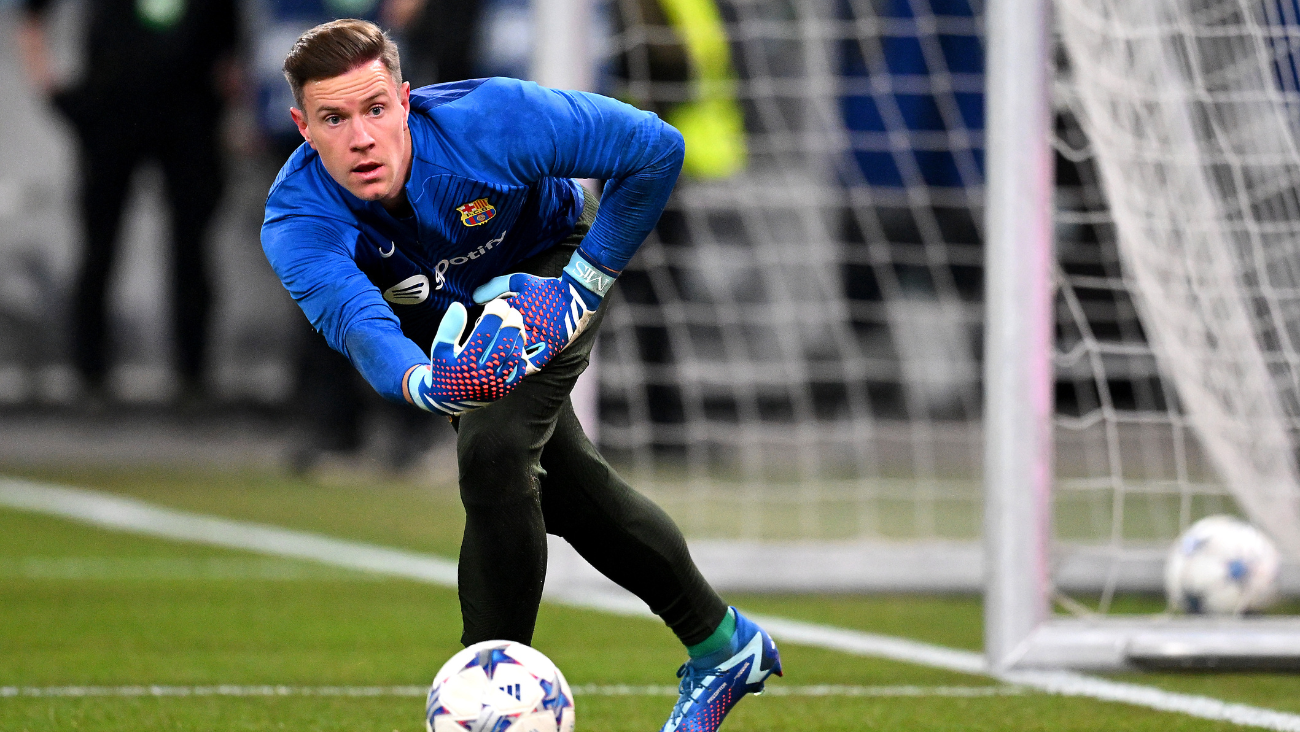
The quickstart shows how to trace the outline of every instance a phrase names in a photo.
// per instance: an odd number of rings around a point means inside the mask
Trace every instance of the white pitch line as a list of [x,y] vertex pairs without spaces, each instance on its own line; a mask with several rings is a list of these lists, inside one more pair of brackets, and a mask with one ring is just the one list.
[[[171,509],[102,492],[0,478],[0,505],[62,517],[102,527],[312,561],[452,587],[456,585],[456,563],[447,559],[260,524],[236,521]],[[997,676],[1002,682],[1060,695],[1086,697],[1283,732],[1300,732],[1300,715],[1069,672],[1019,671]],[[980,654],[905,639],[775,617],[752,616],[781,641],[858,655],[878,657],[969,674],[990,675]],[[551,591],[545,596],[553,602],[622,615],[650,616],[649,610],[635,597],[598,591]]]
[[[795,685],[777,684],[771,685],[762,693],[768,696],[811,697],[939,697],[968,698],[1017,696],[1029,693],[1028,689],[1011,685],[948,686],[892,685]],[[680,694],[677,686],[657,685],[574,685],[571,690],[578,696],[653,696],[676,697]]]
[[1232,703],[1205,696],[1175,693],[1152,687],[1114,681],[1067,671],[1022,671],[1003,674],[999,678],[1007,683],[1020,684],[1052,694],[1084,697],[1121,703],[1245,726],[1289,732],[1300,732],[1300,715],[1242,704]]
[[878,657],[970,674],[986,675],[985,658],[980,654],[897,637],[822,625],[772,616],[746,614],[775,637],[797,644],[824,648],[859,655]]
[[[427,686],[333,686],[239,685],[181,686],[167,685],[0,687],[0,698],[168,697],[426,697],[428,690]],[[808,697],[938,697],[969,698],[1025,695],[1025,689],[1013,686],[914,686],[805,685],[773,687],[764,693],[773,696]],[[575,696],[648,696],[677,697],[677,686],[653,685],[573,685],[572,690]]]
[[339,697],[424,697],[429,689],[424,686],[328,686],[310,687],[279,685],[221,685],[199,686],[149,685],[114,686],[0,687],[0,697],[193,697],[221,696],[240,697],[310,696]]
[[362,572],[314,562],[276,557],[156,557],[29,556],[0,559],[0,578],[119,581],[142,580],[175,580],[232,581],[264,580],[275,581],[314,580],[385,581],[386,577],[370,572]]
[[270,555],[310,560],[332,565],[413,579],[454,588],[457,581],[456,562],[443,558],[266,525],[220,518],[166,508],[138,500],[90,490],[47,485],[4,478],[0,483],[0,504],[22,510],[45,513],[104,527],[166,538],[257,552]]

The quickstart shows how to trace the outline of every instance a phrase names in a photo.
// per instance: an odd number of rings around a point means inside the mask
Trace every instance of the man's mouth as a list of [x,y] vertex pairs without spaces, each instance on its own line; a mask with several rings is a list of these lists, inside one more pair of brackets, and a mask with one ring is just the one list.
[[383,166],[378,162],[366,162],[353,167],[352,172],[364,175],[374,171]]

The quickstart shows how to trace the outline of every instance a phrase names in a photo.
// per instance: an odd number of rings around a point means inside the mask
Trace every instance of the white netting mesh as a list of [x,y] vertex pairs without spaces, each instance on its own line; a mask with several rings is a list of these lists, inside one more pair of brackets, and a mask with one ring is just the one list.
[[[744,1],[718,3],[732,69],[711,75],[725,103],[731,90],[745,120],[747,160],[743,170],[720,177],[684,175],[660,227],[624,277],[601,344],[602,448],[697,535],[741,538],[976,537],[979,524],[978,349],[980,252],[974,214],[980,195],[978,107],[981,82],[976,16],[969,6],[935,14],[926,3],[815,3]],[[673,24],[673,2],[622,0],[614,5],[620,29],[614,40],[615,93],[676,121],[708,91],[700,57]],[[709,143],[687,130],[688,146]],[[955,54],[944,38],[964,44]],[[950,71],[949,56],[966,67]]]
[[[980,528],[983,70],[980,3],[963,0],[847,0],[831,3],[725,0],[718,4],[733,77],[702,84],[669,9],[683,1],[616,0],[610,91],[672,119],[707,90],[733,91],[748,133],[746,168],[725,177],[684,176],[661,224],[625,277],[601,345],[602,448],[699,538],[974,540]],[[1292,123],[1296,76],[1289,62],[1296,13],[1229,0],[1210,3],[1061,0],[1062,49],[1057,60],[1057,489],[1055,518],[1061,556],[1098,556],[1108,594],[1134,558],[1149,572],[1169,541],[1197,517],[1242,508],[1284,542],[1297,541],[1293,437],[1300,401],[1293,364],[1297,294],[1294,233],[1300,222]]]
[[[1247,515],[1300,557],[1300,521],[1293,438],[1300,407],[1296,341],[1300,300],[1300,158],[1295,143],[1295,71],[1289,60],[1299,30],[1292,3],[1186,0],[1132,3],[1101,0],[1061,0],[1059,25],[1071,65],[1071,106],[1086,136],[1109,204],[1125,276],[1160,368],[1169,379],[1209,461]],[[1210,476],[1190,474],[1184,461],[1174,467],[1183,486]],[[1121,517],[1122,497],[1116,496],[1115,515]]]

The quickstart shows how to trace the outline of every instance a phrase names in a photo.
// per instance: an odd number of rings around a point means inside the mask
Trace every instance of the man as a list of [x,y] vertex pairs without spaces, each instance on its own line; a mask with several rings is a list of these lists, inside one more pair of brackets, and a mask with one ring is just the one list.
[[[412,92],[402,80],[397,49],[375,25],[345,19],[316,27],[299,38],[284,63],[295,98],[294,119],[306,143],[289,159],[269,193],[262,238],[269,261],[316,328],[386,397],[450,415],[457,430],[460,489],[467,516],[458,569],[465,645],[489,639],[531,640],[545,574],[547,532],[563,537],[598,570],[645,601],[687,646],[689,661],[680,668],[681,695],[663,730],[715,730],[732,705],[782,669],[776,647],[764,631],[724,604],[697,571],[678,528],[662,510],[626,486],[584,437],[568,395],[584,367],[605,309],[604,296],[662,211],[680,168],[683,152],[680,134],[651,114],[597,95],[544,89],[534,84],[501,78],[437,85]],[[607,179],[600,209],[571,178]],[[460,345],[469,303],[487,303],[469,338]]]
[[102,393],[110,361],[107,345],[106,294],[131,175],[144,159],[156,159],[164,174],[171,219],[172,319],[183,402],[195,403],[203,394],[211,293],[205,258],[205,239],[224,184],[219,135],[224,97],[232,93],[238,14],[234,0],[159,0],[152,2],[90,1],[83,78],[73,87],[59,89],[51,69],[44,28],[53,0],[25,0],[26,11],[19,25],[18,44],[30,79],[68,117],[78,136],[81,154],[79,204],[85,241],[74,301],[73,358],[85,386],[95,398]]
[[[385,468],[399,474],[411,468],[435,441],[435,417],[379,398],[364,384],[347,359],[333,350],[305,321],[293,336],[295,442],[289,454],[291,471],[302,474],[335,460],[349,461],[363,449],[366,425],[377,420],[391,428],[392,439],[383,440]],[[283,75],[283,54],[302,33],[317,25],[344,17],[386,21],[380,27],[406,29],[425,0],[253,0],[250,30],[256,98],[256,117],[266,159],[277,171],[303,142],[293,119],[285,111],[296,103]],[[409,43],[405,43],[403,73],[409,77]]]

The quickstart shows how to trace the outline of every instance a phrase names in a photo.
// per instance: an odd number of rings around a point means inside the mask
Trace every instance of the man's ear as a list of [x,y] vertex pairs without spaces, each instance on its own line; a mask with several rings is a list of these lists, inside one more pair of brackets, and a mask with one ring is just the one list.
[[403,82],[398,90],[399,101],[403,109],[406,116],[409,117],[410,109],[410,82]]
[[315,149],[308,126],[305,114],[297,108],[291,107],[290,110],[291,116],[304,140],[314,149]]

